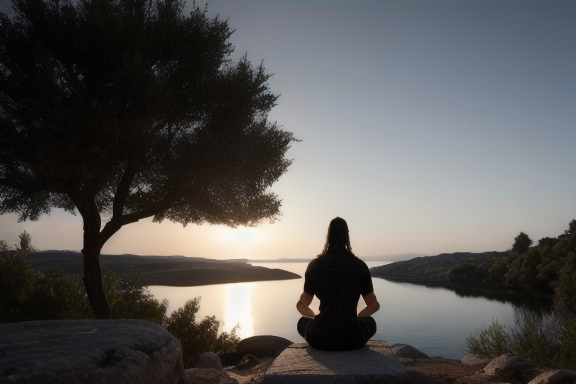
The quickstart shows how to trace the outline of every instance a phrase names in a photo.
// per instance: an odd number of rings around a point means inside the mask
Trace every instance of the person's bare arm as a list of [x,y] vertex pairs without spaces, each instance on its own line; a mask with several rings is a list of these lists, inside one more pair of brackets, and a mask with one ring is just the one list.
[[297,309],[302,316],[310,318],[314,318],[315,317],[315,313],[309,307],[313,299],[313,296],[305,292],[303,292],[300,297],[300,299],[297,304]]
[[370,316],[379,310],[380,306],[379,302],[378,301],[374,292],[370,293],[370,294],[363,296],[363,298],[367,306],[358,314],[358,317],[366,317]]

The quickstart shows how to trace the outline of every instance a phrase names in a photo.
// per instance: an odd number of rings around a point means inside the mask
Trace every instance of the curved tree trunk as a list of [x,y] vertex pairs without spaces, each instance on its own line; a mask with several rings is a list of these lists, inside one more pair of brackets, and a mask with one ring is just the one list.
[[111,313],[110,306],[105,294],[102,277],[102,273],[99,256],[105,241],[100,231],[101,223],[101,218],[95,200],[94,196],[85,196],[79,195],[71,195],[77,198],[73,200],[83,219],[83,247],[82,251],[83,257],[84,273],[83,280],[86,290],[89,302],[92,308],[94,314],[97,319],[111,319]]
[[100,248],[93,249],[89,249],[93,247],[85,247],[82,251],[84,259],[84,273],[83,280],[86,290],[89,302],[96,318],[99,319],[111,319],[111,313],[110,306],[105,293],[103,283],[102,274],[99,257],[100,253]]

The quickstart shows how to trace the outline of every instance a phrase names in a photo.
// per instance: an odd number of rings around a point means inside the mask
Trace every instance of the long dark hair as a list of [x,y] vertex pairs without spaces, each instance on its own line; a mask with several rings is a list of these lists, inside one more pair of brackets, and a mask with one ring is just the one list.
[[330,222],[323,251],[318,257],[334,253],[338,251],[344,251],[353,255],[350,240],[348,227],[346,221],[340,217],[336,217]]

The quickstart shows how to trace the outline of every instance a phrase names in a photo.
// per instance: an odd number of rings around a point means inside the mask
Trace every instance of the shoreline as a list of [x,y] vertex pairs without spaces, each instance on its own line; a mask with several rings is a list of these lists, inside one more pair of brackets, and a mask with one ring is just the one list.
[[[273,269],[260,266],[252,266],[245,260],[219,260],[179,256],[148,256],[126,255],[105,255],[100,255],[101,267],[110,269],[125,279],[139,278],[143,286],[157,285],[181,287],[248,282],[299,279],[300,275],[280,269]],[[40,272],[46,272],[57,269],[63,270],[70,275],[79,277],[83,276],[83,256],[80,252],[62,251],[43,251],[30,253],[27,258],[31,265]]]

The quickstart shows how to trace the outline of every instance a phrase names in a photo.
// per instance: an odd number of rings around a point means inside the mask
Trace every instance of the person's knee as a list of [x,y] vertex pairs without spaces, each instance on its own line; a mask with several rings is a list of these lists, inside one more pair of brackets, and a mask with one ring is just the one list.
[[307,329],[309,325],[313,320],[309,318],[303,317],[301,317],[298,322],[297,325],[297,329],[299,334],[304,338],[306,338],[307,330]]
[[362,323],[364,323],[370,337],[374,336],[376,333],[377,329],[377,325],[375,319],[372,317],[363,317],[365,318],[361,318]]

